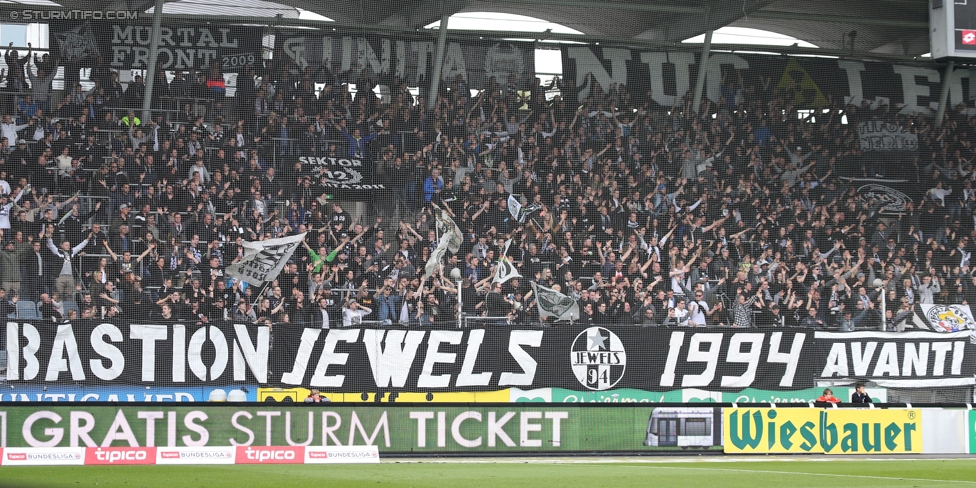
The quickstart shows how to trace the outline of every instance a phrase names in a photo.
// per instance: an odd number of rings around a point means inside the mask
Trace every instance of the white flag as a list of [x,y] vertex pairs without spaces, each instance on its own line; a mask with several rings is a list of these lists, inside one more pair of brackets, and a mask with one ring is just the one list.
[[243,243],[244,250],[242,261],[229,266],[226,271],[228,276],[236,278],[251,284],[259,284],[272,281],[278,277],[285,264],[304,239],[306,234],[298,235],[275,239]]
[[549,317],[555,317],[555,321],[568,320],[579,320],[580,314],[579,306],[577,302],[571,298],[557,291],[532,282],[533,289],[535,293],[540,318]]
[[463,238],[461,231],[453,220],[446,212],[437,210],[439,214],[435,217],[437,229],[441,236],[438,246],[445,245],[447,250],[453,254],[458,252]]
[[430,257],[426,263],[425,267],[425,271],[422,282],[425,282],[427,278],[429,278],[437,268],[446,253],[447,248],[440,245],[444,242],[442,238],[441,243],[432,252]]
[[493,283],[505,283],[512,279],[523,277],[517,270],[515,266],[507,256],[507,252],[512,241],[511,239],[506,241],[504,249],[499,258]]
[[924,318],[928,321],[929,329],[939,332],[953,332],[967,330],[976,330],[976,318],[974,318],[969,306],[956,304],[945,305],[927,304],[920,304],[919,307]]
[[513,218],[521,223],[520,217],[520,213],[522,206],[518,198],[516,198],[514,194],[510,194],[507,202],[509,211]]
[[431,276],[445,255],[449,252],[453,254],[458,252],[462,239],[461,231],[450,216],[441,210],[435,218],[438,231],[441,233],[441,237],[426,264],[425,268],[425,272],[422,282]]

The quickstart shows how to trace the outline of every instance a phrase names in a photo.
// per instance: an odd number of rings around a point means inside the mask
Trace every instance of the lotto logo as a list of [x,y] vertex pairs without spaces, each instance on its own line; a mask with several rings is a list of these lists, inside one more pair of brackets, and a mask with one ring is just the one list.
[[102,465],[121,465],[144,464],[154,464],[156,459],[156,448],[140,448],[120,447],[118,448],[86,448],[86,455],[85,464]]
[[304,448],[300,446],[294,447],[273,447],[251,446],[237,446],[236,460],[237,464],[301,464],[304,459]]
[[962,44],[967,45],[976,45],[976,30],[963,30],[961,35],[962,40]]

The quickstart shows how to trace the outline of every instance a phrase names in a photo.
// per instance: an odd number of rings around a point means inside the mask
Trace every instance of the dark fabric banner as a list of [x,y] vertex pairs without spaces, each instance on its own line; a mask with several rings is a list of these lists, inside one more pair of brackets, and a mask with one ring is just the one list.
[[[322,71],[322,67],[344,76],[341,81],[354,83],[364,69],[369,76],[380,76],[380,84],[391,81],[395,77],[405,80],[410,86],[428,85],[433,70],[436,47],[436,36],[388,36],[372,35],[364,37],[361,32],[337,32],[326,35],[310,35],[308,31],[280,30],[275,34],[275,60],[280,55],[294,62],[294,67],[300,70],[310,68],[317,82],[325,83],[331,81],[327,72]],[[449,39],[445,47],[442,81],[454,81],[459,74],[471,89],[483,89],[493,76],[500,86],[511,85],[516,88],[529,88],[535,75],[533,43],[496,40],[467,40]]]
[[[836,59],[729,53],[711,53],[706,71],[705,98],[717,103],[724,97],[731,104],[742,96],[740,83],[760,88],[759,98],[768,97],[778,91],[795,108],[817,108],[831,106],[831,100],[843,103],[851,101],[860,106],[866,100],[874,108],[879,103],[888,103],[892,112],[934,114],[938,107],[943,71],[936,63],[905,65]],[[597,88],[605,92],[614,84],[626,86],[638,100],[650,96],[657,104],[670,108],[694,87],[701,64],[699,53],[646,51],[595,46],[563,46],[561,51],[564,81],[564,93],[582,102]],[[911,137],[906,138],[894,127],[866,127],[862,129],[863,144],[871,151],[914,150]],[[976,77],[970,69],[954,73],[950,83],[949,104],[953,107],[976,96]]]
[[374,170],[375,164],[368,163],[361,158],[349,157],[330,157],[307,155],[303,155],[296,158],[312,176],[313,182],[317,182],[326,193],[334,195],[344,200],[368,201],[376,196],[375,191],[383,191],[387,189],[385,182],[380,179],[374,180]]
[[969,332],[831,333],[798,330],[758,331],[640,327],[534,328],[499,326],[482,329],[337,328],[329,330],[280,325],[272,333],[269,328],[226,323],[206,325],[131,325],[82,320],[64,324],[7,322],[6,333],[8,356],[7,380],[11,382],[37,384],[207,385],[240,383],[311,388],[337,392],[419,392],[486,391],[515,387],[523,389],[558,388],[599,391],[624,388],[658,391],[694,388],[712,391],[738,391],[748,388],[786,391],[815,387],[821,379],[841,384],[866,379],[887,387],[933,387],[973,385],[976,372],[975,345],[970,343]]
[[905,180],[874,178],[858,178],[848,179],[843,179],[849,182],[850,186],[855,188],[859,202],[865,207],[882,214],[895,215],[909,213],[908,203],[912,203],[917,209],[924,198],[924,194],[918,185]]
[[246,383],[263,383],[268,381],[271,342],[269,328],[226,323],[206,325],[181,325],[130,324],[90,320],[79,320],[70,323],[34,322],[7,322],[5,334],[8,354],[7,381],[30,384],[143,385],[165,386]]
[[[167,70],[200,70],[208,72],[215,66],[223,73],[236,72],[247,66],[259,66],[262,62],[262,44],[263,28],[254,26],[241,26],[229,24],[174,24],[166,23],[162,27],[157,61]],[[112,69],[145,69],[149,67],[152,26],[148,23],[117,23],[106,21],[67,22],[57,21],[50,24],[50,44],[53,57],[61,56],[65,61],[75,58],[82,62],[90,62],[101,56]]]
[[836,333],[816,332],[815,353],[823,367],[816,373],[819,379],[845,385],[858,381],[871,381],[882,387],[898,388],[948,387],[973,385],[976,362],[970,331],[942,333],[910,332],[898,334],[871,332]]

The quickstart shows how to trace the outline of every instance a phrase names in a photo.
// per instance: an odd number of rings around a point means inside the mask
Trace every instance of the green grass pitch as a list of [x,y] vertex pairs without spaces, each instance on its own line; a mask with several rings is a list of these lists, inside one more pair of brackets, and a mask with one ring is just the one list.
[[333,487],[392,486],[415,487],[445,486],[456,487],[581,486],[646,487],[657,486],[672,488],[698,487],[747,488],[765,487],[814,488],[849,486],[864,488],[904,487],[919,488],[976,487],[976,460],[930,460],[902,459],[861,461],[815,458],[766,461],[723,459],[719,463],[707,458],[700,461],[668,462],[631,462],[609,458],[606,462],[566,459],[552,461],[543,459],[505,460],[478,459],[473,462],[432,461],[428,462],[399,462],[390,459],[378,465],[193,466],[41,467],[0,467],[0,488],[104,487],[227,488],[324,486]]

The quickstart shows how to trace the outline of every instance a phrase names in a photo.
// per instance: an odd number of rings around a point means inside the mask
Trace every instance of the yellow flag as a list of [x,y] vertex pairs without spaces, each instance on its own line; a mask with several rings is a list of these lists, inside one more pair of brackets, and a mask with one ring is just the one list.
[[826,98],[812,78],[800,64],[796,58],[790,58],[785,68],[777,87],[781,93],[785,94],[787,100],[792,100],[794,106],[798,108],[814,108],[825,107],[828,103]]

